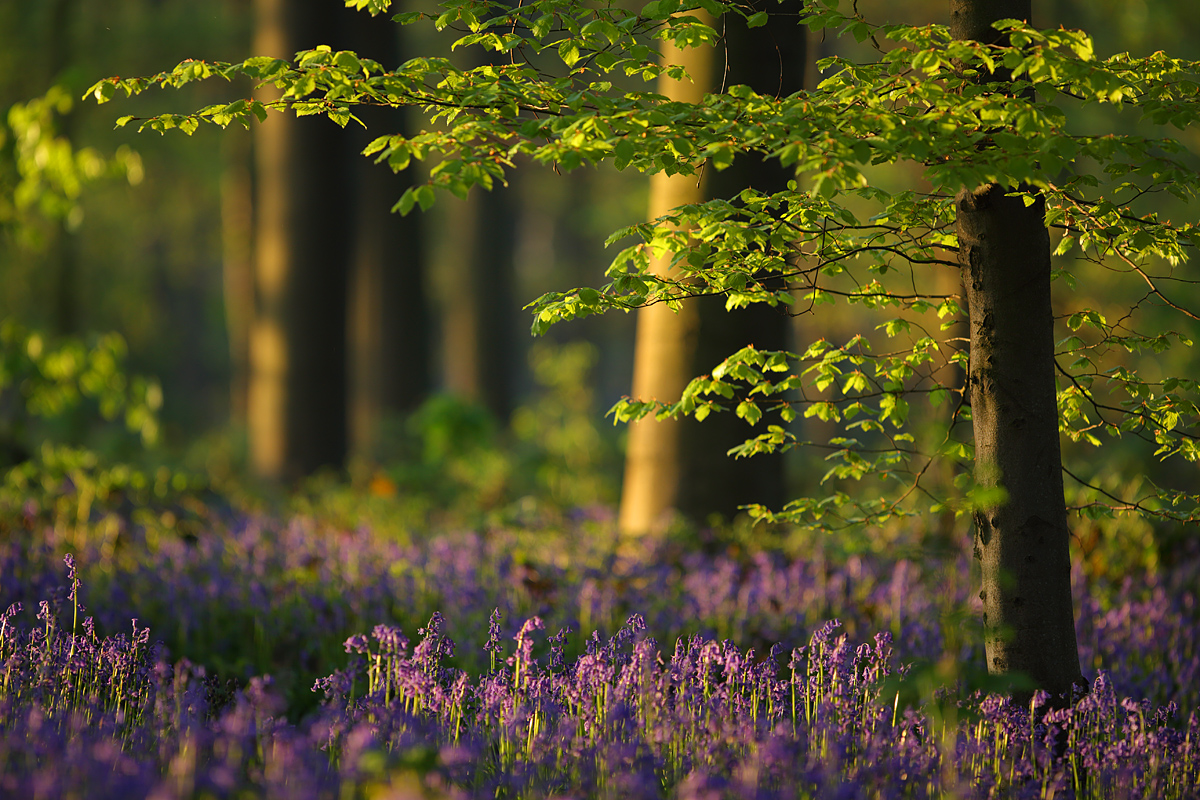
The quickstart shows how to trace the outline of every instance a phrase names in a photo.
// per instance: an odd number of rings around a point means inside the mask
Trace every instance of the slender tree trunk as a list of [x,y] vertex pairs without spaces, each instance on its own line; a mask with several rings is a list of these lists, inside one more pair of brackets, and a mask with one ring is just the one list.
[[[249,332],[250,371],[248,408],[251,466],[260,477],[273,480],[294,480],[325,466],[340,466],[346,453],[346,314],[345,213],[347,193],[337,127],[323,119],[275,115],[255,128],[256,210],[255,317]],[[296,51],[322,42],[336,26],[337,5],[311,0],[255,0],[255,53],[291,59]]]
[[[985,486],[1003,486],[1008,498],[996,507],[978,512],[975,519],[975,555],[981,561],[986,648],[989,671],[996,674],[1022,672],[1053,695],[1066,696],[1081,681],[1070,584],[1069,532],[1063,491],[1056,397],[1053,328],[1050,286],[1050,245],[1041,198],[1026,208],[1023,198],[1006,196],[1004,187],[992,184],[961,192],[957,199],[959,252],[970,314],[970,397],[975,440],[976,481]],[[951,0],[953,36],[995,42],[998,36],[989,23],[1002,18],[1031,19],[1031,0]]]
[[249,333],[254,307],[254,207],[252,169],[251,132],[231,129],[222,136],[221,210],[223,255],[222,273],[225,316],[230,358],[230,421],[239,429],[247,424],[249,369]]
[[[405,130],[405,114],[400,110],[363,107],[358,113],[368,130],[351,125],[342,133],[352,184],[350,191],[354,208],[349,282],[348,339],[349,372],[348,405],[351,452],[368,458],[378,441],[380,425],[387,417],[411,411],[429,394],[430,383],[428,314],[424,278],[423,214],[402,217],[389,211],[411,183],[411,172],[392,173],[388,167],[361,156],[362,149],[376,136]],[[372,17],[364,12],[344,10],[347,47],[392,69],[401,60],[397,27],[387,15]]]
[[480,389],[482,402],[502,425],[507,425],[515,405],[515,376],[525,367],[528,336],[516,337],[520,325],[516,318],[521,306],[515,295],[515,260],[518,190],[517,177],[510,174],[508,187],[499,186],[480,196],[479,237],[473,263],[473,278],[478,290],[475,295],[475,312],[480,323],[477,341]]
[[515,298],[515,246],[517,190],[515,185],[494,187],[490,192],[475,188],[465,201],[447,201],[443,247],[438,258],[438,290],[442,306],[442,363],[444,387],[452,394],[484,406],[501,425],[507,424],[514,407],[514,377],[524,362],[516,356],[524,340],[516,337],[518,323],[516,317],[519,306]]
[[[714,513],[731,519],[743,504],[760,503],[777,508],[786,500],[783,454],[760,455],[748,460],[735,460],[726,453],[754,433],[751,428],[732,414],[719,414],[697,424],[694,420],[638,421],[630,430],[620,517],[622,529],[629,533],[642,533],[662,524],[671,508],[694,521],[704,521]],[[786,349],[791,325],[785,313],[759,305],[727,313],[722,296],[687,301],[677,315],[660,306],[639,310],[635,357],[633,396],[645,399],[676,400],[691,376],[706,373],[727,356],[750,343],[761,349]],[[741,18],[730,14],[718,24],[725,39],[717,51],[692,49],[682,52],[664,46],[665,59],[685,66],[696,82],[682,84],[662,78],[659,91],[673,98],[697,103],[706,91],[742,83],[765,95],[786,96],[803,88],[806,42],[802,32],[776,18],[766,26],[750,30]],[[656,175],[651,179],[651,219],[682,203],[699,202],[707,196],[705,184],[714,196],[732,197],[748,186],[768,193],[784,189],[791,174],[773,162],[745,155],[727,169],[698,179]]]
[[[630,425],[619,519],[620,529],[629,534],[643,534],[662,525],[671,509],[678,507],[682,474],[681,436],[683,428],[682,420],[658,421],[649,416]],[[679,312],[673,312],[661,303],[638,310],[632,395],[643,400],[655,399],[672,402],[678,399],[691,376],[698,321],[698,306],[686,301]],[[713,48],[677,49],[672,43],[662,43],[663,61],[684,66],[693,82],[674,81],[664,76],[659,78],[658,92],[674,100],[698,103],[713,86]],[[699,202],[704,199],[703,179],[693,176],[657,174],[651,177],[649,215],[651,220],[682,204]],[[667,260],[659,259],[651,267],[658,275],[668,271]]]
[[[447,235],[453,239],[446,246],[440,289],[443,305],[443,329],[442,356],[445,388],[451,393],[484,406],[501,425],[507,425],[515,406],[517,377],[525,367],[529,336],[521,334],[525,324],[517,318],[522,304],[516,298],[516,253],[520,176],[511,170],[507,176],[508,187],[497,182],[492,190],[474,189],[465,201],[450,206]],[[511,63],[512,54],[473,53],[477,65],[490,64],[498,66]]]
[[[53,232],[50,249],[50,257],[58,272],[54,287],[54,332],[59,335],[78,335],[82,330],[80,292],[80,259],[78,239],[70,219],[63,219]],[[66,80],[72,56],[72,40],[73,21],[77,13],[77,0],[53,0],[50,12],[50,35],[48,45],[49,84],[53,85]],[[75,114],[69,111],[59,119],[59,133],[74,144]],[[67,85],[67,89],[74,94],[76,87]]]

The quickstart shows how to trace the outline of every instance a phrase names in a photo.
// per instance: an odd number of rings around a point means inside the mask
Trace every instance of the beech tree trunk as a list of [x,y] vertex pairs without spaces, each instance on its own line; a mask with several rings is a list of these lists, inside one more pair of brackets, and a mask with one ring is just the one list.
[[[381,424],[385,419],[414,410],[429,394],[431,382],[429,315],[424,281],[425,254],[422,213],[402,217],[390,210],[412,182],[412,171],[394,172],[360,153],[377,136],[407,130],[405,111],[397,109],[362,107],[356,112],[367,128],[352,124],[342,131],[349,182],[349,201],[355,209],[350,230],[351,239],[347,330],[348,350],[348,428],[351,453],[369,459],[378,445]],[[372,17],[364,11],[341,10],[345,33],[343,46],[393,69],[402,60],[397,25],[386,15]]]
[[[262,478],[293,481],[324,467],[342,467],[348,450],[369,458],[385,416],[411,410],[427,395],[430,383],[427,311],[420,215],[403,218],[389,211],[412,179],[362,157],[361,150],[377,135],[404,130],[404,114],[387,109],[361,108],[359,114],[370,130],[350,126],[344,131],[323,118],[274,115],[255,128],[254,305],[248,332],[249,366],[247,416],[252,468]],[[290,59],[299,50],[323,44],[352,49],[393,68],[400,61],[398,31],[387,17],[375,17],[320,0],[255,0],[255,52]]]
[[[271,480],[295,480],[326,466],[341,466],[346,452],[346,274],[345,165],[338,128],[320,117],[298,118],[276,114],[255,128],[256,229],[255,234],[255,313],[249,331],[248,421],[251,465],[256,475]],[[326,41],[341,9],[318,0],[255,0],[254,53],[290,59],[301,49]]]
[[[442,309],[442,363],[445,388],[452,394],[483,406],[502,427],[507,427],[516,405],[518,378],[526,366],[529,339],[516,290],[516,249],[521,177],[515,169],[506,175],[508,186],[497,181],[490,192],[475,187],[464,201],[447,204],[449,218],[438,272]],[[470,54],[472,66],[509,64],[512,55],[478,51]]]
[[[676,419],[658,421],[649,416],[630,425],[618,524],[623,532],[639,535],[660,527],[667,522],[670,511],[678,507],[682,473],[681,437],[684,421]],[[680,311],[673,312],[663,304],[642,307],[637,314],[632,396],[644,400],[656,399],[671,403],[679,398],[691,377],[699,310],[695,302],[684,302]],[[684,66],[693,81],[675,81],[663,75],[659,78],[658,91],[671,99],[697,104],[712,87],[714,49],[706,47],[680,49],[665,41],[661,46],[663,61]],[[704,200],[703,177],[657,173],[651,177],[648,219],[655,218],[680,205]],[[667,273],[670,264],[664,257],[651,266],[657,274]],[[702,12],[688,12],[703,19]]]
[[224,308],[230,359],[230,420],[236,428],[243,428],[247,423],[249,369],[249,331],[254,311],[254,198],[252,172],[251,132],[231,128],[222,135],[221,211],[223,252],[222,275]]
[[[735,460],[726,453],[752,435],[755,430],[731,413],[713,415],[701,423],[691,419],[659,421],[645,418],[630,427],[620,514],[621,530],[637,535],[663,525],[672,509],[694,521],[703,522],[714,513],[732,519],[742,505],[755,502],[778,508],[785,501],[784,454],[770,454]],[[784,312],[759,305],[727,313],[720,295],[686,301],[678,314],[658,305],[639,310],[632,395],[641,399],[676,400],[691,377],[709,372],[721,360],[750,343],[761,349],[786,349],[791,321]],[[750,30],[739,16],[729,15],[715,24],[723,34],[722,48],[682,50],[663,44],[663,59],[686,67],[694,83],[681,83],[660,77],[659,92],[674,99],[698,103],[705,92],[742,83],[765,95],[785,96],[802,89],[806,54],[805,39],[790,17],[775,17],[765,26]],[[701,201],[710,196],[732,197],[747,186],[766,192],[783,190],[791,174],[772,161],[744,155],[723,171],[704,175],[702,180],[657,174],[651,178],[650,219],[678,205]]]
[[[992,184],[961,192],[956,200],[959,255],[970,311],[970,367],[968,376],[975,443],[976,481],[985,486],[1003,486],[1008,498],[998,506],[978,512],[975,518],[975,555],[981,562],[987,662],[992,674],[1022,672],[1054,696],[1069,697],[1073,686],[1082,682],[1075,631],[1070,581],[1069,531],[1064,500],[1056,398],[1053,327],[1050,281],[1050,242],[1041,199],[1026,207],[1023,198],[1007,196],[1005,187]],[[990,22],[1005,18],[1031,19],[1031,0],[951,0],[953,36],[994,42],[998,40]]]
[[490,192],[476,187],[465,201],[448,200],[446,233],[436,271],[442,303],[442,362],[445,388],[451,393],[484,406],[501,426],[507,425],[515,404],[514,377],[522,367],[526,336],[517,338],[520,303],[516,300],[514,258],[518,177],[510,172],[508,188],[498,184]]
[[[720,413],[699,422],[689,418],[683,421],[681,437],[682,475],[678,508],[687,518],[703,521],[715,513],[732,520],[743,504],[758,503],[777,510],[786,502],[785,453],[760,454],[748,459],[734,459],[727,452],[758,431],[732,413]],[[718,69],[724,61],[723,87],[745,84],[766,96],[787,96],[803,89],[807,54],[805,30],[796,26],[794,18],[777,12],[766,25],[750,29],[739,15],[726,15],[719,23],[724,53],[719,46],[716,54]],[[690,375],[707,374],[722,360],[748,344],[763,350],[789,350],[792,321],[786,309],[759,304],[727,312],[724,296],[698,298],[698,325]],[[775,160],[744,153],[722,172],[712,171],[707,180],[709,196],[732,198],[748,186],[765,193],[783,191],[795,170],[784,168]],[[779,8],[773,0],[758,5],[764,11],[794,10]]]

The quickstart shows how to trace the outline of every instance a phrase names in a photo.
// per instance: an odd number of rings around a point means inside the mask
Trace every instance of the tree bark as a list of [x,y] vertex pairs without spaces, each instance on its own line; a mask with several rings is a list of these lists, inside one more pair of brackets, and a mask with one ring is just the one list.
[[[446,242],[442,262],[440,288],[443,306],[442,358],[445,387],[449,392],[483,406],[502,427],[507,425],[516,404],[517,377],[525,367],[529,337],[522,332],[525,322],[517,316],[522,305],[516,298],[516,257],[520,175],[511,169],[506,176],[508,186],[497,181],[490,192],[476,187],[464,201],[448,206]],[[512,55],[478,51],[471,54],[472,65],[506,65],[512,60]]]
[[[1063,490],[1056,396],[1053,327],[1050,282],[1050,242],[1041,198],[1027,207],[1021,197],[1007,196],[1004,186],[994,184],[960,192],[956,200],[959,255],[970,310],[970,367],[968,376],[975,443],[976,482],[987,487],[1002,486],[1008,497],[1000,505],[977,512],[975,519],[975,555],[981,561],[986,650],[989,671],[995,674],[1021,672],[1054,696],[1069,697],[1073,686],[1082,682],[1074,624],[1070,579],[1069,533]],[[989,23],[1002,18],[1030,19],[1030,0],[952,0],[952,35],[992,42],[998,38]]]
[[[733,459],[727,452],[757,432],[732,413],[714,414],[702,422],[684,419],[681,435],[681,476],[679,510],[688,518],[701,521],[716,513],[729,520],[738,515],[740,506],[756,502],[777,510],[786,502],[785,455],[781,452],[757,455],[748,459]],[[749,28],[740,16],[729,14],[720,22],[724,48],[717,51],[718,68],[724,60],[723,88],[743,84],[764,95],[782,97],[803,90],[806,61],[806,37],[791,17],[773,16],[765,26]],[[698,298],[698,322],[690,375],[707,374],[722,360],[750,343],[761,350],[785,350],[789,347],[792,322],[786,310],[759,304],[726,312],[723,296]],[[765,193],[783,191],[795,173],[774,160],[745,153],[724,170],[708,176],[709,196],[732,198],[748,186]]]
[[249,131],[229,129],[222,137],[221,217],[222,225],[222,280],[225,317],[230,359],[230,420],[235,427],[243,428],[247,423],[249,372],[249,332],[254,308],[254,204],[251,135]]
[[[618,525],[624,533],[639,535],[660,528],[668,521],[670,511],[678,507],[682,475],[681,437],[684,422],[675,418],[661,421],[649,416],[630,425]],[[642,307],[637,314],[632,396],[644,400],[656,399],[671,403],[679,398],[691,377],[699,310],[695,302],[684,302],[680,311],[673,312],[663,304]],[[684,66],[692,81],[675,81],[663,75],[659,78],[658,91],[673,100],[698,104],[713,87],[714,49],[706,47],[682,49],[664,41],[661,48],[663,62]],[[700,202],[705,198],[702,176],[656,174],[651,177],[648,219],[654,219],[679,205]],[[657,274],[666,274],[670,268],[667,258],[656,259],[650,268]],[[701,12],[689,12],[711,24],[712,20]]]
[[[662,526],[672,508],[693,521],[704,522],[714,513],[732,519],[743,504],[759,503],[778,508],[786,499],[783,454],[760,455],[748,460],[735,460],[726,453],[754,433],[752,429],[730,412],[711,416],[701,424],[692,419],[659,421],[643,419],[630,428],[620,514],[621,530],[636,535]],[[760,305],[727,313],[722,296],[689,299],[677,314],[659,305],[639,310],[632,395],[641,399],[676,400],[692,376],[707,373],[721,360],[750,343],[761,349],[786,349],[791,322],[783,312]],[[673,99],[699,103],[705,92],[742,83],[765,95],[786,96],[803,88],[806,43],[802,32],[773,20],[761,28],[749,29],[741,18],[731,14],[718,25],[724,35],[724,48],[682,51],[664,44],[664,60],[685,66],[695,82],[683,84],[661,77],[659,92]],[[698,202],[709,196],[732,197],[748,186],[768,193],[783,190],[791,174],[774,163],[748,154],[723,171],[703,178],[657,175],[651,179],[651,220],[680,204]],[[724,71],[721,81],[713,73]]]
[[[348,339],[348,400],[350,451],[357,456],[370,458],[379,440],[380,424],[389,417],[412,411],[428,396],[431,387],[429,317],[424,280],[425,255],[422,214],[398,215],[389,211],[413,180],[409,171],[394,173],[385,165],[361,156],[362,149],[378,135],[404,131],[407,121],[402,110],[363,107],[356,113],[367,127],[366,131],[353,124],[343,131],[352,201],[354,208],[349,280]],[[401,59],[397,25],[386,15],[374,17],[348,8],[341,12],[345,23],[347,47],[392,69]]]
[[518,303],[515,298],[515,207],[518,202],[514,176],[509,175],[510,187],[497,185],[490,191],[474,188],[466,200],[446,200],[443,230],[435,270],[437,289],[441,305],[442,367],[444,387],[449,393],[485,407],[500,425],[506,425],[515,406],[515,376],[523,366],[524,338],[518,338]]
[[[70,219],[62,219],[55,227],[50,244],[49,261],[57,267],[58,275],[54,285],[54,299],[53,330],[59,336],[79,335],[84,328],[80,295],[80,257],[78,237]],[[50,35],[48,45],[49,85],[62,84],[75,94],[76,87],[66,83],[72,56],[72,33],[78,7],[77,0],[54,0],[50,12]],[[60,118],[58,125],[60,135],[75,145],[75,116],[73,111],[69,111]]]
[[[325,466],[341,466],[346,452],[346,219],[346,163],[340,156],[340,130],[326,119],[275,115],[255,128],[256,213],[255,315],[249,331],[250,370],[248,408],[251,465],[256,475],[269,480],[296,480]],[[337,7],[312,0],[255,0],[255,53],[291,59],[297,51],[324,41],[335,27]]]
[[438,289],[442,304],[442,362],[445,388],[454,395],[482,405],[502,425],[506,425],[515,405],[514,377],[524,364],[516,354],[525,350],[525,337],[518,339],[515,282],[516,177],[510,174],[508,188],[498,184],[490,191],[474,188],[465,201],[447,200],[443,248],[438,260]]

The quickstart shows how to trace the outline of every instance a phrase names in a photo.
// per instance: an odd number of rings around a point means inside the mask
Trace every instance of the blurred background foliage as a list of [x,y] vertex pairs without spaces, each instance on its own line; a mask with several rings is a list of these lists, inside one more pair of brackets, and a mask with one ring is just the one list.
[[[256,22],[251,0],[193,3],[182,0],[56,0],[0,4],[0,318],[4,319],[0,383],[0,463],[6,471],[3,500],[10,512],[34,502],[37,513],[68,513],[80,522],[100,520],[97,500],[129,516],[142,503],[142,522],[151,527],[201,525],[204,502],[290,508],[325,516],[352,530],[364,523],[404,541],[415,531],[433,526],[484,527],[591,514],[602,520],[619,497],[622,437],[602,416],[630,388],[633,318],[614,314],[557,327],[545,341],[532,341],[521,305],[546,291],[595,283],[609,262],[602,243],[609,232],[645,216],[646,184],[642,176],[603,169],[562,174],[528,165],[504,192],[439,206],[420,218],[422,279],[404,290],[424,298],[429,372],[415,404],[384,409],[369,442],[348,445],[345,458],[284,485],[256,478],[249,464],[241,313],[254,304],[253,283],[232,281],[237,263],[252,259],[256,193],[253,144],[241,132],[202,130],[193,137],[142,135],[114,129],[114,108],[76,101],[85,87],[104,75],[152,74],[187,58],[236,60],[251,54]],[[1087,28],[1101,53],[1161,49],[1196,58],[1200,8],[1189,2],[1038,0],[1035,23]],[[1075,517],[1075,545],[1090,576],[1169,566],[1185,533],[1125,517],[1110,520]],[[1135,439],[1105,442],[1104,489],[1133,497],[1146,479],[1170,486],[1196,479],[1159,465]],[[738,522],[692,519],[693,542],[738,552],[768,546],[799,550],[814,547],[810,534],[749,528]],[[965,538],[966,520],[931,517],[905,533],[890,529],[830,545],[850,552],[863,547],[954,548]],[[177,93],[124,101],[120,115],[173,106],[182,112],[225,97],[230,88],[210,81]],[[878,22],[946,22],[945,0],[899,4],[862,0],[859,10]],[[832,316],[794,318],[794,339],[844,341],[865,325],[851,308]],[[1079,288],[1094,308],[1119,318],[1130,297],[1102,275]],[[796,451],[788,464],[789,487],[810,492],[827,469],[818,454]],[[1198,373],[1194,352],[1180,347],[1158,361],[1140,360],[1137,368],[1182,376]],[[863,53],[851,40],[810,40],[806,82],[819,80],[811,63],[826,55]],[[449,40],[426,31],[390,43],[401,53],[446,51]],[[1092,448],[1063,442],[1067,465],[1096,465]],[[823,422],[801,420],[819,440]],[[1069,504],[1083,495],[1068,479]],[[497,357],[487,343],[505,343]],[[1195,147],[1196,131],[1180,136]],[[292,3],[300,11],[322,3]]]

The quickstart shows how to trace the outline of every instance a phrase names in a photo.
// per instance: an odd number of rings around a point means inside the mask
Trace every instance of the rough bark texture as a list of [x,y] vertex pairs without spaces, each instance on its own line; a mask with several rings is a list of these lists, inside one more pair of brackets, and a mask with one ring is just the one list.
[[1066,694],[1080,678],[1070,583],[1069,532],[1063,492],[1054,373],[1049,237],[1043,223],[1044,207],[1040,201],[1027,208],[1020,197],[1007,197],[1003,188],[992,184],[974,192],[962,192],[957,201],[960,254],[970,311],[970,396],[975,439],[976,479],[984,485],[1002,484],[1009,496],[1004,504],[976,515],[976,557],[981,560],[988,666],[993,673],[1022,671],[1051,693]]
[[[975,520],[975,555],[981,561],[986,648],[989,671],[995,674],[1022,672],[1050,693],[1064,697],[1081,681],[1070,584],[1069,531],[1064,501],[1056,399],[1053,328],[1050,286],[1050,240],[1044,222],[1044,204],[1040,199],[1026,208],[1023,198],[1006,196],[1003,186],[991,185],[960,193],[956,201],[959,253],[970,313],[970,396],[975,441],[976,481],[985,486],[1002,485],[1008,499],[998,507],[979,512]],[[993,39],[989,22],[1005,18],[1030,19],[1029,0],[952,0],[952,32],[957,36]]]
[[[680,443],[682,420],[657,421],[651,416],[630,425],[619,518],[620,530],[632,534],[642,534],[662,526],[671,509],[678,508],[682,462]],[[632,396],[645,400],[676,401],[690,379],[698,317],[697,304],[686,301],[677,314],[661,303],[638,310]],[[673,99],[697,104],[712,87],[713,50],[709,48],[679,49],[665,41],[662,46],[663,61],[685,66],[693,82],[674,81],[664,76],[659,79],[658,91]],[[704,198],[704,185],[696,176],[658,174],[651,177],[648,218],[653,219],[681,204],[699,202]],[[669,268],[663,259],[651,266],[660,275]]]
[[[340,466],[346,453],[346,303],[345,222],[341,219],[347,193],[337,127],[325,119],[275,115],[255,128],[256,212],[255,316],[249,332],[250,370],[248,413],[251,466],[261,478],[292,481],[325,466]],[[255,53],[291,59],[296,51],[327,39],[341,9],[315,0],[255,0]]]

